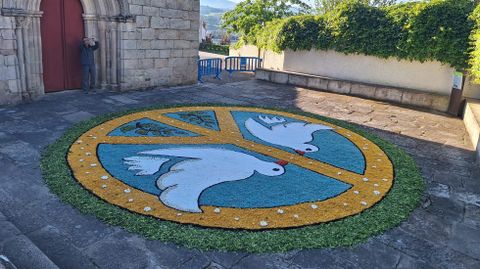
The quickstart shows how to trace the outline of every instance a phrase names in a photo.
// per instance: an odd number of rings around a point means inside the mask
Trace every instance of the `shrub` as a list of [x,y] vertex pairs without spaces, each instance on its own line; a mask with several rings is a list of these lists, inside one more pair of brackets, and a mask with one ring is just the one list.
[[474,21],[474,28],[471,34],[471,43],[472,47],[470,56],[470,72],[472,76],[474,82],[480,83],[480,4],[475,9],[471,16],[471,20]]
[[200,43],[200,45],[199,50],[201,51],[224,55],[228,56],[229,54],[229,46],[227,45],[220,45],[209,43],[202,42],[204,43]]
[[[309,50],[314,48],[324,50],[330,49],[346,53],[359,53],[383,58],[394,57],[404,59],[421,61],[436,60],[462,70],[468,66],[469,48],[469,36],[473,26],[473,19],[469,16],[475,7],[472,0],[434,0],[427,2],[417,2],[396,5],[384,8],[376,8],[353,0],[340,5],[333,11],[321,16],[296,16],[278,20],[268,23],[264,28],[257,31],[256,40],[248,40],[249,43],[253,43],[262,48],[267,48],[278,52],[286,49],[297,50]],[[480,39],[480,25],[477,29],[476,39]],[[477,11],[476,19],[480,23],[480,11]],[[480,75],[480,59],[477,64]],[[480,40],[477,45],[480,51]]]

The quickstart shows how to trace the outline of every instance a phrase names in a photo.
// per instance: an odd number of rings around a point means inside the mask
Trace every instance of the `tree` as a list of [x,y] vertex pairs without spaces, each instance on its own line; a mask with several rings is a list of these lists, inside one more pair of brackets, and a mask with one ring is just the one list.
[[307,13],[311,11],[311,7],[301,0],[246,0],[241,2],[232,10],[224,14],[222,18],[222,27],[229,33],[235,33],[239,35],[241,41],[247,41],[250,39],[254,38],[256,30],[260,29],[265,26],[266,23],[272,20]]
[[333,10],[334,9],[339,5],[345,2],[350,1],[355,1],[359,2],[373,6],[382,7],[391,5],[395,4],[398,0],[315,0],[314,2],[314,6],[317,13],[322,14],[326,13]]

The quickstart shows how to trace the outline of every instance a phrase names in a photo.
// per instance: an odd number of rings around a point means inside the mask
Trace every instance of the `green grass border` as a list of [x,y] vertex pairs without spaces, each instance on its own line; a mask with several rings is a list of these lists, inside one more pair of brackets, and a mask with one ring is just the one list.
[[132,113],[154,109],[188,106],[216,106],[251,107],[247,106],[216,104],[181,104],[183,105],[154,106],[114,113],[96,117],[73,126],[59,139],[44,151],[41,161],[41,167],[44,179],[52,192],[58,195],[63,202],[69,203],[85,214],[90,214],[111,225],[123,227],[130,232],[140,234],[148,239],[174,243],[189,248],[204,250],[239,251],[254,253],[260,253],[283,252],[298,249],[327,248],[345,246],[351,246],[365,241],[372,236],[379,235],[396,226],[406,219],[419,204],[425,188],[424,182],[413,159],[400,148],[378,137],[342,121],[316,115],[298,110],[278,109],[266,107],[260,107],[273,110],[289,112],[319,119],[351,130],[361,135],[375,143],[386,152],[393,163],[395,168],[395,182],[389,193],[381,202],[357,215],[340,220],[327,223],[292,229],[259,231],[234,230],[207,228],[159,220],[155,218],[133,213],[129,211],[107,203],[92,194],[81,186],[73,177],[66,158],[70,146],[81,135],[92,128],[110,119]]

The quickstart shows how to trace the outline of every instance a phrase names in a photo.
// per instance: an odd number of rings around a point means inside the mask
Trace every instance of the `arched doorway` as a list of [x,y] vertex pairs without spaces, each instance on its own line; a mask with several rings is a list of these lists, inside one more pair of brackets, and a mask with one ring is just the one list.
[[85,34],[83,16],[83,8],[80,0],[42,0],[40,9],[43,13],[41,20],[42,52],[43,64],[43,79],[45,88],[45,92],[54,92],[69,89],[76,89],[81,88],[82,75],[80,61],[80,45]]

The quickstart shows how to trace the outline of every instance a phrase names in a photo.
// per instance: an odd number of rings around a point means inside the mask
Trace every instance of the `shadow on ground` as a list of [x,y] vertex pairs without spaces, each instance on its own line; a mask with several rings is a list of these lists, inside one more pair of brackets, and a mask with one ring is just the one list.
[[[29,104],[0,108],[0,160],[2,171],[0,178],[0,252],[6,253],[15,264],[27,264],[18,251],[26,250],[18,242],[29,241],[60,268],[304,268],[478,268],[480,260],[480,167],[474,163],[474,154],[461,120],[442,115],[351,97],[256,81],[249,77],[229,82],[209,81],[200,85],[120,93],[100,93],[88,96],[75,91],[47,95],[43,100]],[[152,105],[185,103],[214,103],[264,106],[300,110],[351,122],[401,147],[414,157],[427,184],[423,206],[417,209],[408,220],[393,230],[350,249],[345,248],[295,251],[287,253],[263,255],[240,253],[202,252],[155,241],[149,241],[118,228],[106,225],[92,217],[83,215],[69,205],[61,203],[46,187],[41,177],[39,161],[42,150],[57,139],[73,124],[101,114]]]

